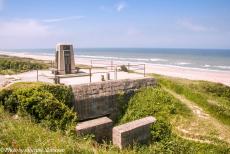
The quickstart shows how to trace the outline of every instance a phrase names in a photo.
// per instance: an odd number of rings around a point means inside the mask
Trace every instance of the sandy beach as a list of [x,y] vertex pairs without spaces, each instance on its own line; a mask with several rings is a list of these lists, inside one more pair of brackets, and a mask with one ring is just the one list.
[[[165,65],[153,64],[145,63],[146,73],[154,73],[173,77],[177,77],[194,80],[202,80],[220,83],[230,86],[230,71],[212,70],[195,68],[183,67],[173,66],[169,65]],[[17,53],[12,53],[0,51],[0,54],[3,54],[11,56],[25,57],[43,60],[53,60],[55,59],[51,56],[43,55],[37,55]],[[62,82],[69,85],[70,84],[75,84],[88,83],[89,81],[89,77],[77,77],[73,78],[66,78],[62,79]],[[14,75],[14,78],[20,78],[21,81],[35,81],[36,79],[36,71],[31,71],[33,72],[21,73],[23,74]],[[52,77],[51,71],[39,71],[39,77],[40,81],[51,82],[53,82]],[[118,79],[139,78],[144,76],[142,74],[132,73],[118,72]],[[76,54],[75,59],[75,63],[78,64],[91,65],[91,60],[93,59],[88,58],[78,58]],[[111,65],[111,60],[102,60],[96,61],[99,59],[94,59],[95,60],[93,64],[94,66]],[[131,65],[142,64],[144,63],[131,62],[133,63],[121,61],[113,61],[114,66],[115,65],[123,65],[121,64],[127,65],[128,63]],[[107,75],[104,73],[100,73],[93,75],[92,81],[97,82],[101,80],[101,75]],[[0,75],[1,82],[2,82],[7,79],[5,78],[9,78],[11,77],[7,76]],[[114,80],[114,73],[110,71],[110,78]],[[95,70],[98,72],[105,72],[110,70],[101,69],[103,70]],[[143,70],[138,70],[135,72],[143,73]],[[86,72],[89,70],[83,70]],[[139,66],[142,67],[143,69],[143,66]],[[131,69],[132,71],[132,66]]]
[[149,73],[154,73],[168,76],[175,77],[183,78],[193,80],[202,80],[214,82],[221,83],[230,86],[230,72],[226,71],[218,71],[201,69],[197,69],[181,67],[166,66],[154,65],[147,65],[146,68],[146,72]]

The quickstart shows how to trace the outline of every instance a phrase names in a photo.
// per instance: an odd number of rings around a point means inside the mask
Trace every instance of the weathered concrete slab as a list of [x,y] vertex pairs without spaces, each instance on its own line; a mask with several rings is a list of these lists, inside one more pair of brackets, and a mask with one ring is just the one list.
[[112,135],[112,133],[113,121],[110,119],[106,117],[101,117],[103,118],[99,118],[92,120],[90,120],[83,122],[78,123],[76,127],[76,131],[78,135],[82,135],[93,134],[95,135],[95,139],[98,141],[106,140],[111,139]]
[[137,79],[131,80],[132,79],[118,80],[114,80],[102,82],[88,84],[76,85],[72,85],[72,89],[74,94],[75,99],[73,103],[74,108],[78,115],[79,121],[110,115],[111,120],[112,118],[116,116],[118,109],[117,110],[118,105],[116,101],[116,96],[121,93],[127,93],[135,91],[143,87],[151,86],[155,86],[157,81],[153,78],[139,78],[141,79]]
[[118,146],[121,149],[133,144],[134,143],[147,143],[149,140],[151,136],[150,131],[150,127],[156,120],[154,117],[150,116],[145,118],[144,118],[127,123],[113,128],[113,132],[112,136],[113,144]]

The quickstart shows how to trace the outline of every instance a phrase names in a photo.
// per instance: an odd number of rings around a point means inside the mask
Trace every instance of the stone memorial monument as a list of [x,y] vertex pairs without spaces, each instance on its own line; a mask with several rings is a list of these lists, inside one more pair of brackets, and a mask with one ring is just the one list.
[[75,71],[75,65],[74,56],[73,45],[71,44],[58,44],[57,43],[56,48],[55,64],[57,71],[56,73],[60,75],[69,74],[74,73]]

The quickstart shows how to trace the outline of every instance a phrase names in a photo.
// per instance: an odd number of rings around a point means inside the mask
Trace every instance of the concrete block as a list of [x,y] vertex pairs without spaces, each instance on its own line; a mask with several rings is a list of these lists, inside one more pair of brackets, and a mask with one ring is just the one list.
[[149,140],[151,136],[150,131],[150,125],[154,123],[156,120],[154,117],[151,116],[137,120],[121,125],[114,127],[112,131],[112,136],[113,144],[117,146],[121,149],[126,147],[130,145],[131,147],[133,144],[134,143],[148,143]]
[[95,139],[100,142],[104,140],[110,140],[112,135],[112,133],[113,121],[110,119],[106,117],[101,117],[103,118],[99,118],[82,122],[78,123],[76,127],[77,136],[78,135],[84,135],[91,134],[95,135]]

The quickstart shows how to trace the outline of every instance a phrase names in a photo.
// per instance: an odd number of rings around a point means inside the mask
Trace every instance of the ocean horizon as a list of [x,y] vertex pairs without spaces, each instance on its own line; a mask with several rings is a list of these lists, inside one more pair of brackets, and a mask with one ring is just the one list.
[[[180,49],[174,48],[75,48],[74,50],[76,58],[95,59],[105,60],[109,60],[129,62],[134,62],[151,64],[166,65],[182,67],[204,69],[211,70],[215,70],[230,71],[230,49],[186,49],[178,48]],[[46,49],[1,49],[0,54],[15,53],[23,54],[27,55],[54,56],[55,52],[55,48],[48,48]]]

